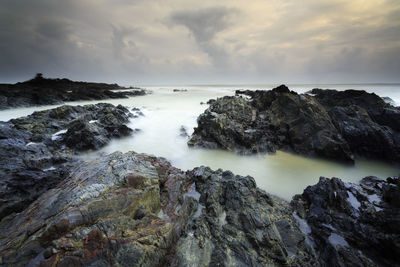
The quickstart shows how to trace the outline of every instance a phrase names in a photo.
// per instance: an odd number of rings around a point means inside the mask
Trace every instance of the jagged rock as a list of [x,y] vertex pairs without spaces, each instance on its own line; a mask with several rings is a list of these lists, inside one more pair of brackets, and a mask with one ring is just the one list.
[[206,167],[197,168],[187,174],[173,167],[166,160],[132,152],[124,153],[117,152],[91,161],[77,164],[71,170],[68,177],[55,188],[46,192],[21,213],[8,216],[1,221],[0,251],[4,265],[23,266],[28,264],[44,266],[69,264],[82,265],[98,264],[127,266],[182,265],[191,265],[212,266],[220,264],[258,265],[273,264],[282,266],[286,264],[312,266],[317,263],[286,202],[273,197],[258,189],[252,177],[234,176],[231,172],[213,171]]
[[[152,266],[163,263],[166,254],[180,235],[180,230],[186,222],[188,216],[194,212],[188,201],[180,201],[187,183],[183,172],[174,168],[165,160],[132,152],[124,154],[117,152],[90,162],[78,164],[71,170],[69,177],[55,188],[46,192],[21,213],[8,216],[0,222],[0,254],[5,265],[20,266],[39,264],[43,266],[50,266],[67,264],[84,265],[96,264],[124,266]],[[128,187],[127,180],[131,173],[145,180],[143,188]],[[173,187],[167,185],[169,182],[178,185]]]
[[400,259],[400,208],[398,200],[400,195],[400,181],[399,177],[382,180],[372,177],[365,177],[359,185],[344,182],[336,178],[329,179],[321,177],[318,184],[307,187],[302,194],[294,197],[291,204],[299,217],[307,222],[310,228],[310,236],[315,244],[316,250],[320,261],[328,266],[396,266]]
[[128,110],[120,105],[116,107],[110,104],[98,104],[82,106],[63,106],[58,108],[37,112],[25,117],[14,119],[9,122],[0,122],[0,219],[14,212],[20,212],[39,196],[49,189],[54,187],[67,176],[71,164],[75,164],[76,159],[72,157],[74,152],[100,148],[109,142],[111,138],[126,136],[131,134],[132,130],[125,125],[131,115]]
[[283,149],[293,151],[299,154],[332,158],[346,162],[352,162],[352,157],[349,148],[332,123],[328,113],[315,101],[310,97],[291,92],[284,85],[270,91],[262,91],[238,92],[238,94],[248,93],[252,97],[252,101],[239,97],[225,97],[217,99],[198,119],[198,125],[188,143],[190,145],[196,145],[211,148],[222,148],[235,151],[244,154],[263,152],[274,152],[278,149]]
[[[198,125],[187,144],[194,146],[200,146],[208,148],[220,148],[235,151],[242,154],[247,154],[263,152],[274,152],[279,149],[294,152],[302,155],[323,157],[353,164],[355,156],[385,160],[391,162],[400,162],[400,109],[387,104],[377,95],[355,90],[340,91],[315,89],[306,94],[297,94],[282,85],[270,91],[260,91],[240,90],[236,91],[236,96],[219,98],[198,118]],[[251,98],[241,97],[245,95]]]
[[287,203],[272,196],[257,188],[253,178],[234,175],[228,171],[213,171],[206,167],[199,167],[189,173],[194,183],[190,186],[192,190],[185,194],[183,198],[191,198],[198,202],[197,210],[188,223],[181,237],[176,246],[172,264],[178,266],[308,266],[318,265],[310,247],[305,241],[305,237],[298,227]]
[[189,134],[187,133],[187,129],[186,127],[182,125],[179,130],[180,134],[178,134],[182,137],[189,138]]
[[394,106],[395,106],[396,103],[395,102],[392,98],[385,96],[387,97],[382,97],[382,98],[386,103],[391,105]]
[[0,221],[0,266],[61,266],[65,265],[84,266],[340,266],[395,266],[399,260],[400,198],[400,179],[395,176],[384,181],[371,176],[363,179],[360,186],[344,182],[336,178],[330,179],[322,178],[318,184],[307,188],[302,195],[296,196],[290,204],[257,188],[253,178],[235,175],[229,171],[213,171],[207,167],[200,167],[185,173],[173,167],[164,159],[133,152],[124,153],[117,152],[86,162],[77,162],[69,169],[68,177],[54,188],[44,193],[27,208],[19,213],[11,214]]

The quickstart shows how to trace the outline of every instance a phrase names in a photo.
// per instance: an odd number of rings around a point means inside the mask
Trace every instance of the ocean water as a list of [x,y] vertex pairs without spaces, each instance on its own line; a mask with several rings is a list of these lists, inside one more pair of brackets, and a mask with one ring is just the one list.
[[[124,99],[116,99],[100,101],[90,101],[67,103],[73,105],[80,105],[101,102],[124,105],[131,109],[138,106],[145,115],[131,120],[128,127],[140,129],[140,131],[132,136],[111,141],[108,145],[99,151],[86,153],[82,157],[89,158],[97,156],[101,153],[111,153],[118,150],[124,152],[132,150],[137,152],[150,154],[167,158],[174,166],[186,170],[203,165],[209,166],[214,169],[230,170],[237,174],[254,176],[258,186],[268,192],[288,200],[294,195],[300,193],[308,186],[317,183],[320,176],[341,178],[346,181],[357,182],[363,177],[371,175],[383,178],[400,174],[399,168],[378,161],[362,160],[357,160],[355,166],[349,166],[326,160],[308,158],[280,151],[275,154],[268,154],[248,156],[242,156],[226,151],[187,147],[188,138],[180,136],[180,127],[186,128],[189,135],[193,132],[197,118],[209,105],[203,104],[210,99],[234,94],[235,89],[272,89],[274,85],[269,86],[183,86],[176,87],[170,86],[155,86],[146,88],[152,91],[152,94]],[[314,88],[329,88],[341,90],[348,89],[361,89],[376,93],[381,96],[391,97],[396,103],[400,103],[400,86],[392,85],[293,85],[288,88],[301,93]],[[0,120],[6,120],[30,114],[34,111],[50,108],[55,106],[45,106],[40,107],[22,108],[0,111]],[[185,89],[188,91],[173,92],[173,89]]]

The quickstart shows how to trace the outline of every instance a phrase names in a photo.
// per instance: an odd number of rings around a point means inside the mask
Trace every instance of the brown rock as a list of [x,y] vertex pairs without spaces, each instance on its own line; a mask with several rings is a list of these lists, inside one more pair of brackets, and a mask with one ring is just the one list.
[[144,177],[136,174],[135,174],[132,173],[127,175],[126,180],[128,186],[133,187],[137,189],[139,189],[143,187],[145,179]]

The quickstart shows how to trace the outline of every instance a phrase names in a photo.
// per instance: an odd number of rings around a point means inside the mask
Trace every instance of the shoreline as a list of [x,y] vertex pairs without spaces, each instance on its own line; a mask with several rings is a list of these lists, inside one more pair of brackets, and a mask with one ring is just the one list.
[[[387,257],[383,254],[399,237],[396,231],[386,225],[386,219],[397,212],[400,192],[400,178],[391,176],[385,180],[367,176],[358,184],[345,183],[336,178],[329,179],[321,177],[319,182],[304,189],[302,194],[294,196],[290,202],[271,195],[260,189],[252,177],[236,175],[228,170],[213,170],[204,166],[184,171],[173,166],[165,159],[133,152],[117,152],[84,160],[75,157],[80,151],[97,150],[116,138],[135,134],[137,130],[131,128],[137,120],[129,121],[131,116],[141,116],[136,108],[131,111],[120,105],[97,104],[82,106],[65,106],[33,113],[29,116],[0,123],[3,174],[9,172],[11,180],[2,181],[2,216],[0,224],[3,233],[0,237],[0,265],[53,264],[71,262],[77,265],[104,262],[108,264],[129,264],[122,259],[131,259],[129,263],[143,264],[196,265],[206,261],[210,264],[238,264],[313,265],[357,263],[362,265],[372,260],[375,264],[391,265],[397,261],[396,254]],[[21,189],[20,193],[9,193],[17,188]],[[382,235],[386,237],[378,240],[370,239]],[[357,228],[361,221],[367,227]],[[398,225],[394,217],[390,224]],[[371,242],[377,245],[370,249]],[[4,204],[15,203],[4,208]]]

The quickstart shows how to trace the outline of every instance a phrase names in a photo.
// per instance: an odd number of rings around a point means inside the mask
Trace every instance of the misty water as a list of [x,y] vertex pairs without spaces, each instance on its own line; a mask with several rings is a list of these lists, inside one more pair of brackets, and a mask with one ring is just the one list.
[[[130,137],[113,140],[109,144],[99,151],[84,154],[83,157],[89,159],[103,153],[111,153],[115,151],[133,151],[150,154],[167,158],[176,167],[186,170],[203,165],[209,166],[214,169],[230,170],[236,174],[254,176],[258,186],[268,192],[289,200],[294,194],[301,193],[307,186],[317,183],[320,176],[331,177],[339,177],[346,181],[357,182],[365,176],[372,175],[383,178],[400,174],[400,169],[384,163],[370,160],[357,160],[355,166],[349,166],[326,160],[308,158],[280,151],[275,154],[268,154],[248,156],[241,156],[228,151],[191,148],[187,146],[187,137],[180,136],[180,128],[184,126],[190,136],[196,124],[196,118],[209,106],[205,104],[209,99],[234,94],[235,89],[259,89],[255,87],[237,87],[194,86],[190,87],[147,87],[153,94],[125,99],[118,99],[99,101],[90,101],[67,103],[73,105],[80,105],[101,102],[124,105],[131,109],[135,107],[140,108],[144,115],[137,118],[133,118],[128,127],[141,130]],[[361,85],[318,85],[324,88],[349,89],[347,88],[364,89],[382,96],[390,96],[398,105],[400,101],[400,87],[393,86]],[[0,120],[6,121],[12,118],[29,115],[34,111],[51,108],[56,106],[44,106],[40,107],[22,108],[0,111]],[[301,93],[317,86],[294,85],[289,88]],[[187,91],[173,92],[174,88],[187,89]],[[273,87],[264,87],[269,89]]]

